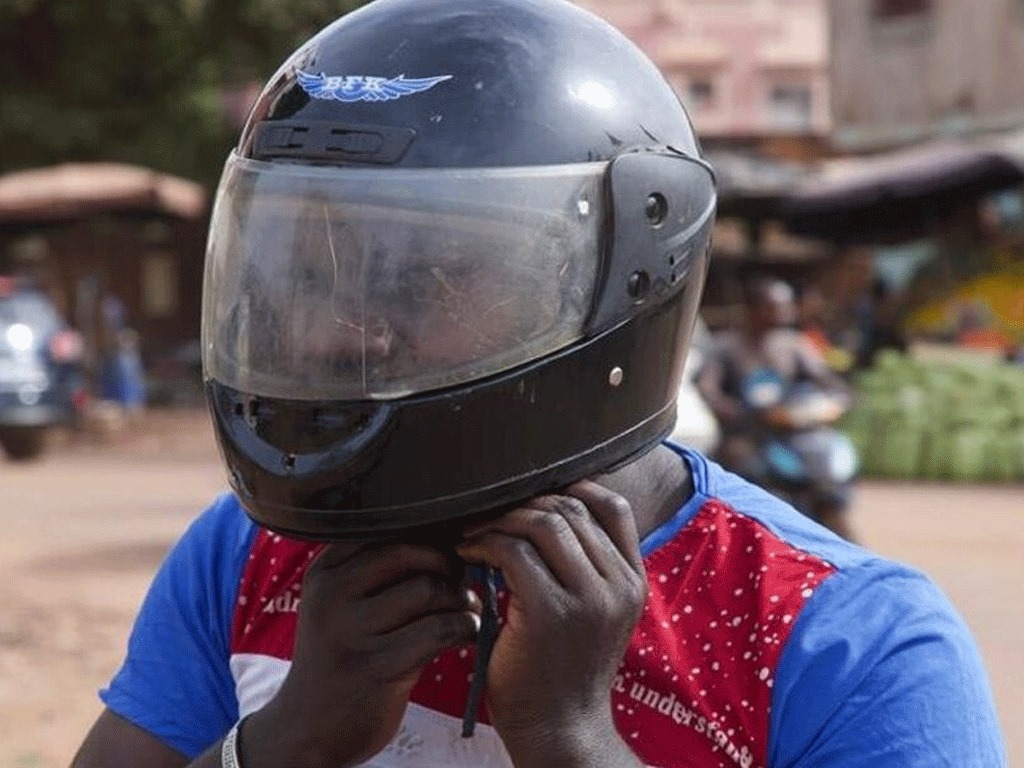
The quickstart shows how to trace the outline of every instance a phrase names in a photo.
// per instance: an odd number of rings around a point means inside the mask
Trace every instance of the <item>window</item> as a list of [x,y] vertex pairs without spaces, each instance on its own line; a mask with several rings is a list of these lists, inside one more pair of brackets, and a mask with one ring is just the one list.
[[768,119],[772,127],[779,129],[796,130],[809,130],[812,125],[812,97],[810,88],[806,85],[790,84],[780,84],[772,87],[769,94],[768,107]]
[[694,70],[676,72],[669,78],[674,89],[685,106],[694,113],[708,112],[717,109],[720,96],[716,81],[716,72],[701,67]]
[[873,0],[872,7],[872,14],[875,19],[882,21],[900,21],[928,15],[932,9],[932,0]]
[[932,32],[934,7],[932,0],[872,0],[871,9],[873,32],[876,41],[888,45],[896,43],[912,43],[927,40]]
[[178,277],[176,263],[172,255],[160,253],[146,254],[142,261],[141,287],[144,311],[148,317],[155,318],[173,316],[178,310]]

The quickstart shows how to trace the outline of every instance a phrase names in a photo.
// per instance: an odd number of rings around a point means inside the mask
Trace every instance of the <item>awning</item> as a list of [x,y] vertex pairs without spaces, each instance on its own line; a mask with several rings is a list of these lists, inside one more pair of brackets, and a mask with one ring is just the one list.
[[708,151],[707,158],[715,172],[719,201],[720,217],[763,218],[776,216],[781,205],[798,185],[808,177],[809,171],[806,166],[772,160],[746,153],[723,151]]
[[150,213],[188,219],[199,218],[207,212],[207,194],[200,184],[138,166],[110,163],[70,163],[56,166],[14,172],[0,177],[0,222],[12,222],[20,224],[37,224],[82,218],[102,214],[133,213]]
[[940,142],[882,155],[835,160],[824,163],[819,172],[795,187],[780,206],[780,214],[794,234],[852,244],[888,243],[909,240],[935,230],[954,211],[997,191],[1024,184],[1024,140],[1019,140],[1020,151],[1016,151],[1005,138],[973,142]]

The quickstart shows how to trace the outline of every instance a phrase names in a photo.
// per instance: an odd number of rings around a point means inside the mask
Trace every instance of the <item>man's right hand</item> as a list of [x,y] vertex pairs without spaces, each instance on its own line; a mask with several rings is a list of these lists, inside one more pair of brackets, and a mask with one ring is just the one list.
[[294,656],[288,676],[275,698],[263,709],[249,717],[242,727],[240,751],[245,768],[281,768],[285,766],[350,766],[360,764],[382,750],[396,736],[411,693],[423,667],[447,647],[472,642],[479,630],[480,600],[463,585],[463,565],[457,557],[429,547],[408,544],[364,545],[336,544],[327,548],[308,570],[303,584]]

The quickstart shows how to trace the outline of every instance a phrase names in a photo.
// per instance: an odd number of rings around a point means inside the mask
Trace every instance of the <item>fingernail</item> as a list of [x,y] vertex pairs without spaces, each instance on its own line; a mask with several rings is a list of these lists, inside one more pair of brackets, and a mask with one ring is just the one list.
[[474,634],[478,635],[480,632],[482,624],[482,619],[480,615],[476,613],[471,613],[471,618],[473,622],[474,626]]

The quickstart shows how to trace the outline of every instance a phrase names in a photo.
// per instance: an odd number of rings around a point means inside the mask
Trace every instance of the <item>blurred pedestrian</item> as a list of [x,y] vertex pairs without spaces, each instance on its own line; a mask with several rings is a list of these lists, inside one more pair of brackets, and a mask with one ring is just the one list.
[[101,313],[103,320],[102,351],[99,375],[100,400],[119,408],[126,414],[136,413],[145,405],[146,397],[145,377],[141,354],[139,333],[128,326],[128,313],[123,301],[113,294],[108,294],[101,300]]
[[908,347],[902,326],[905,309],[903,295],[891,287],[879,276],[873,282],[869,294],[863,297],[856,307],[857,326],[859,330],[859,347],[856,359],[856,366],[861,369],[871,367],[879,351],[888,350],[904,353]]
[[850,371],[854,362],[853,355],[838,343],[828,327],[827,318],[829,303],[822,290],[815,283],[809,283],[800,290],[798,302],[798,319],[799,327],[805,341],[820,354],[832,370],[839,374],[844,375]]
[[122,328],[115,336],[115,346],[108,351],[101,369],[100,383],[101,397],[104,401],[116,404],[128,414],[136,413],[146,405],[145,375],[140,350],[138,333],[130,328]]

